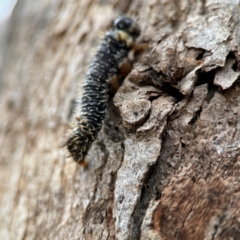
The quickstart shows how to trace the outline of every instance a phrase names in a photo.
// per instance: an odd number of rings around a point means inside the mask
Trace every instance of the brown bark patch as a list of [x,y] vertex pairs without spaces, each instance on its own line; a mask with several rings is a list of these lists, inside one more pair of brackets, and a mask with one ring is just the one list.
[[230,201],[230,195],[231,191],[228,187],[228,182],[226,185],[227,180],[223,180],[219,177],[217,177],[208,181],[201,179],[197,182],[195,182],[191,179],[186,177],[184,178],[174,178],[171,183],[163,192],[162,198],[153,215],[153,219],[154,229],[158,231],[161,237],[168,240],[175,239],[183,240],[188,239],[202,240],[210,230],[211,226],[214,229],[218,227],[218,222],[224,217],[226,209],[233,207],[233,202]]

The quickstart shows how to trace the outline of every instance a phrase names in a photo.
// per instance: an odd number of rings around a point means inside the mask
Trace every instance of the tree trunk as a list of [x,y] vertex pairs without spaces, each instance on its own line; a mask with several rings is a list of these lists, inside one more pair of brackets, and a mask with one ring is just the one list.
[[[240,239],[240,107],[240,84],[238,80],[240,73],[240,0],[199,0],[107,1],[69,0],[41,1],[19,0],[12,15],[0,81],[0,108],[1,116],[0,129],[2,150],[0,154],[1,206],[0,239],[117,239],[121,240],[148,239],[184,240]],[[80,96],[78,88],[84,81],[84,75],[92,57],[91,49],[98,45],[98,32],[110,29],[113,19],[121,13],[137,15],[143,33],[137,41],[149,44],[149,49],[135,54],[133,69],[109,104],[105,121],[97,139],[87,155],[88,168],[80,167],[69,157],[66,148],[59,148],[69,128],[76,98]]]

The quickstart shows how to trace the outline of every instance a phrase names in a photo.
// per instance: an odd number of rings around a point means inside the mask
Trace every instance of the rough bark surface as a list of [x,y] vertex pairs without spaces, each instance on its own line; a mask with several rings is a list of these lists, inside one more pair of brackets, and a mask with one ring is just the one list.
[[[182,239],[207,240],[240,239],[240,80],[240,0],[199,0],[105,1],[49,0],[41,1],[19,0],[12,16],[4,60],[0,77],[0,144],[2,148],[0,155],[0,239],[118,239],[122,240],[147,239]],[[92,58],[91,49],[98,45],[98,31],[106,31],[111,25],[113,19],[121,13],[138,15],[142,33],[139,42],[149,42],[149,49],[136,55],[133,69],[109,104],[105,122],[87,157],[89,163],[86,169],[76,165],[74,161],[68,158],[66,149],[59,148],[69,127],[75,100],[78,95],[77,86],[83,84],[85,71]]]

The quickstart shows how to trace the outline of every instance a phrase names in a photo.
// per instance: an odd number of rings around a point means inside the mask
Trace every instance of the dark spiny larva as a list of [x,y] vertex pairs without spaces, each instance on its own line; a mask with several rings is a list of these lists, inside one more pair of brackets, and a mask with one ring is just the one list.
[[140,34],[140,28],[132,19],[125,17],[119,17],[114,20],[114,29],[106,33],[106,34],[98,48],[95,56],[86,75],[86,80],[83,86],[84,94],[83,92],[80,117],[75,119],[78,121],[74,123],[74,127],[71,134],[68,138],[64,145],[68,148],[70,154],[77,163],[83,163],[86,155],[101,128],[105,115],[109,94],[109,83],[112,78],[120,73],[119,67],[123,61],[123,60],[127,58],[129,52],[132,48],[135,40]]

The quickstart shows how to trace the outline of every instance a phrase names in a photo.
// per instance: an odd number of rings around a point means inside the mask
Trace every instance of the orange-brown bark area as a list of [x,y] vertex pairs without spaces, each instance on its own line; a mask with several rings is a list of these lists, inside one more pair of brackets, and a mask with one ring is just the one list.
[[[240,24],[240,2],[236,0],[201,0],[105,1],[50,0],[38,1],[21,0],[17,3],[10,25],[6,50],[0,76],[0,144],[2,148],[0,155],[0,239],[117,239],[121,240],[150,239],[197,239],[240,239],[239,187],[240,183],[240,104]],[[88,167],[83,168],[67,157],[67,150],[59,148],[74,116],[73,110],[79,96],[78,87],[84,82],[84,75],[93,55],[91,49],[98,45],[98,33],[110,29],[113,19],[121,13],[137,16],[142,32],[138,42],[150,45],[147,50],[135,52],[132,69],[114,97],[110,99],[104,124],[87,157]]]

